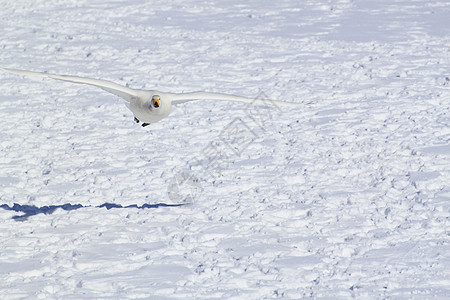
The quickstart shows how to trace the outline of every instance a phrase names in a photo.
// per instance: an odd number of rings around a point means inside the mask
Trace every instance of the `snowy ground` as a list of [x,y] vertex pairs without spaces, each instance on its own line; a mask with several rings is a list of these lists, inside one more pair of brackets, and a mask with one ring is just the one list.
[[202,90],[303,103],[300,108],[269,108],[252,105],[209,101],[180,104],[169,118],[143,128],[133,122],[133,117],[119,98],[95,88],[46,79],[34,79],[0,73],[0,257],[0,294],[2,299],[111,299],[142,298],[159,299],[182,298],[234,299],[287,298],[450,298],[450,2],[425,0],[211,1],[180,0],[148,1],[0,1],[0,66],[106,79],[131,87],[182,92]]

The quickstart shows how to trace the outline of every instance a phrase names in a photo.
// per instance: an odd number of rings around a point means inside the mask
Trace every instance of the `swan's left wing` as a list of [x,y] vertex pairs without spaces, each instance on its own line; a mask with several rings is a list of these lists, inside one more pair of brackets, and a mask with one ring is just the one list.
[[288,102],[278,101],[259,99],[253,99],[231,95],[218,93],[202,92],[191,92],[193,93],[188,93],[172,94],[172,104],[178,104],[190,101],[199,100],[218,100],[233,101],[249,103],[268,105],[283,106],[299,106],[300,104]]
[[74,76],[60,75],[51,74],[47,73],[35,72],[19,70],[3,68],[0,68],[0,70],[11,73],[19,75],[38,77],[46,77],[76,83],[86,84],[94,86],[101,88],[106,91],[116,95],[130,102],[132,97],[138,97],[138,91],[115,83],[110,81],[95,79]]

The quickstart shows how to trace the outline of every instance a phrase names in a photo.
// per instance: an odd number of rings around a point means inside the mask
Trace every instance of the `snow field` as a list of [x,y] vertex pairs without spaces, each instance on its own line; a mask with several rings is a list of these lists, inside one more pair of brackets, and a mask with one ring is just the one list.
[[[447,1],[306,1],[300,4],[292,1],[265,2],[236,0],[227,2],[169,1],[93,1],[19,1],[2,3],[0,66],[100,78],[133,87],[181,92],[204,90],[303,103],[300,109],[257,108],[241,104],[203,101],[177,106],[170,117],[144,129],[133,123],[133,116],[117,98],[98,89],[51,80],[39,80],[1,74],[0,105],[0,205],[30,205],[42,213],[20,219],[22,213],[7,209],[0,210],[0,295],[8,299],[167,298],[259,299],[266,298],[447,298],[449,294],[449,186],[449,66],[450,40]],[[183,201],[182,196],[190,197],[188,205],[173,207],[107,209],[98,207],[105,203],[121,205],[170,204]],[[45,205],[83,204],[76,210],[57,209],[51,214],[43,214]]]

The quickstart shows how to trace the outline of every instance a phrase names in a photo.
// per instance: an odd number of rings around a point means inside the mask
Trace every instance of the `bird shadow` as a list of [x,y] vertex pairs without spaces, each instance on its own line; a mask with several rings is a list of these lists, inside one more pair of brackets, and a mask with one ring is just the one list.
[[[66,211],[70,211],[88,207],[93,207],[80,204],[71,204],[69,203],[61,205],[38,206],[30,205],[23,205],[15,203],[11,206],[4,204],[0,205],[0,208],[7,210],[14,211],[20,213],[24,213],[20,215],[16,215],[11,218],[17,221],[25,221],[30,217],[35,215],[42,214],[48,215],[54,213],[57,209],[61,209]],[[167,204],[163,203],[151,204],[136,205],[136,204],[124,206],[119,204],[111,203],[104,203],[98,206],[94,206],[97,208],[105,208],[108,210],[115,208],[115,209],[128,208],[147,209],[163,207],[178,207],[186,204]]]

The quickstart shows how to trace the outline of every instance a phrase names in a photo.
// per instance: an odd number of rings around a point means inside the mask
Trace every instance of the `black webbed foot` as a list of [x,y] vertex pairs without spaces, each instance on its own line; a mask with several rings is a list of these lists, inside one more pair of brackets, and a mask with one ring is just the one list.
[[[142,123],[142,127],[146,127],[147,126],[151,124],[149,123]],[[140,120],[135,117],[134,116],[134,120],[136,123],[140,123]]]

